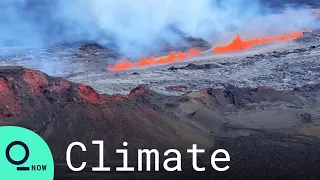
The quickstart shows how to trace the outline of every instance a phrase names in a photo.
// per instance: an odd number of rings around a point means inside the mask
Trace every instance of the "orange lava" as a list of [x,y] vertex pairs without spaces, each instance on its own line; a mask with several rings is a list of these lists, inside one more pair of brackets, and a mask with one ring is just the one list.
[[[172,51],[166,56],[155,58],[154,56],[146,57],[143,58],[139,61],[134,63],[127,60],[125,61],[120,61],[113,66],[109,66],[107,70],[114,71],[118,71],[131,69],[135,67],[141,67],[148,66],[156,64],[167,64],[184,60],[198,54],[202,53],[201,50],[197,49],[191,49],[187,52],[176,52]],[[272,37],[267,37],[249,40],[242,40],[239,34],[237,35],[233,41],[229,44],[225,46],[218,46],[214,48],[213,48],[212,52],[217,54],[222,53],[226,53],[230,52],[241,51],[260,44],[279,41],[293,39],[303,36],[304,32],[296,32],[294,33],[280,36]],[[311,30],[306,31],[311,33]]]
[[244,50],[254,46],[257,45],[265,43],[273,42],[277,41],[293,39],[303,36],[303,32],[298,32],[294,33],[286,35],[274,37],[268,37],[256,39],[248,40],[242,40],[239,34],[237,35],[233,41],[229,44],[225,46],[218,46],[213,49],[213,52],[216,53],[224,53],[238,51]]
[[180,52],[182,51],[176,52],[172,51],[166,56],[155,58],[152,56],[148,57],[150,58],[145,57],[143,58],[139,61],[135,63],[133,63],[129,61],[126,60],[126,61],[116,63],[114,66],[110,66],[109,65],[108,70],[113,71],[117,71],[130,69],[134,67],[140,67],[147,66],[155,64],[168,64],[174,62],[180,61],[193,56],[201,53],[201,50],[197,49],[191,49],[187,52]]
[[127,61],[121,62],[116,63],[114,66],[110,66],[109,65],[108,70],[113,71],[118,71],[123,70],[130,69],[134,66],[133,65],[130,61],[126,60]]

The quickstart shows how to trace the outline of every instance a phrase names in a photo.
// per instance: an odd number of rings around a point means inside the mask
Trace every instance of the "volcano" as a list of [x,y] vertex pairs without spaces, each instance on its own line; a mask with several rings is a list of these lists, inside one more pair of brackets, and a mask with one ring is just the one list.
[[[298,179],[319,179],[320,155],[320,86],[319,82],[320,72],[320,30],[315,29],[311,32],[300,32],[274,37],[266,37],[247,39],[241,34],[235,37],[230,43],[213,47],[205,41],[189,38],[195,43],[179,44],[170,44],[159,47],[161,52],[154,52],[134,61],[129,58],[116,62],[121,56],[114,47],[109,48],[93,42],[88,42],[81,47],[58,46],[52,49],[36,49],[0,60],[0,126],[13,125],[27,128],[37,133],[46,140],[52,151],[55,161],[55,180],[119,179],[175,179]],[[115,153],[115,149],[123,148],[123,142],[127,140],[130,164],[137,165],[137,149],[144,148],[162,151],[174,148],[183,153],[182,172],[136,173],[106,173],[91,172],[91,167],[98,164],[98,147],[91,145],[92,140],[103,140],[105,144],[105,164],[112,166],[121,164],[122,156]],[[72,160],[76,164],[86,161],[88,165],[84,171],[73,173],[66,165],[65,153],[69,144],[74,141],[85,143],[88,152],[83,152],[75,148],[72,152]],[[217,149],[226,149],[231,157],[231,161],[226,163],[230,168],[227,172],[219,173],[213,170],[211,163],[211,153]],[[206,168],[206,172],[197,173],[192,167],[192,160],[186,152],[194,144],[205,149],[205,153],[199,154],[198,165]],[[51,70],[59,70],[58,74]]]
[[[108,144],[106,149],[112,153],[106,158],[110,160],[115,160],[115,148],[121,146],[122,142],[127,141],[130,145],[133,153],[135,149],[148,147],[150,148],[165,149],[176,148],[178,149],[190,147],[193,142],[207,148],[212,146],[212,140],[206,135],[192,126],[180,120],[174,114],[166,112],[155,100],[161,96],[143,87],[139,87],[135,89],[128,95],[120,95],[110,96],[99,94],[89,86],[82,84],[73,83],[64,79],[51,77],[44,73],[34,70],[21,67],[0,67],[0,126],[7,125],[13,125],[27,128],[41,135],[48,143],[56,159],[64,158],[65,154],[65,150],[71,142],[80,140],[89,144],[94,139],[105,140]],[[97,158],[98,151],[89,150],[90,153],[85,156],[88,159]],[[82,154],[81,158],[85,158]]]
[[[266,87],[248,88],[240,88],[233,86],[227,86],[223,89],[216,89],[210,88],[185,94],[179,97],[165,96],[151,90],[146,86],[139,86],[126,95],[105,95],[97,93],[92,87],[82,84],[74,83],[62,78],[51,77],[46,74],[36,70],[20,67],[8,67],[2,66],[0,70],[0,126],[9,125],[15,125],[27,128],[37,133],[44,138],[49,145],[55,159],[56,170],[55,179],[64,180],[72,178],[81,179],[88,177],[100,179],[104,177],[97,173],[84,172],[72,173],[67,170],[64,164],[65,158],[65,150],[71,142],[80,141],[86,144],[87,150],[86,154],[73,149],[72,156],[77,161],[93,162],[98,158],[98,152],[95,146],[90,146],[91,140],[97,139],[106,141],[106,161],[117,162],[121,157],[113,152],[115,148],[120,148],[123,141],[129,142],[129,159],[135,161],[136,148],[155,148],[161,151],[170,148],[177,148],[182,153],[194,143],[208,150],[220,148],[228,149],[233,158],[229,165],[233,167],[225,177],[232,177],[236,174],[243,173],[254,175],[262,166],[266,170],[256,177],[267,176],[271,172],[278,176],[282,171],[282,162],[295,164],[285,171],[292,174],[298,168],[301,173],[311,172],[308,177],[315,176],[320,158],[317,154],[320,148],[317,130],[319,130],[317,114],[319,110],[320,84],[298,87],[291,91],[281,91]],[[197,176],[190,168],[190,161],[187,157],[183,161],[184,173],[165,173],[160,177],[171,178]],[[127,178],[128,174],[108,174],[117,179]],[[146,173],[138,176],[134,175],[134,179],[144,177],[151,177]],[[219,176],[207,167],[211,177]],[[315,154],[314,156],[298,156],[302,153]],[[201,162],[207,162],[206,156],[201,156]],[[245,157],[248,163],[238,166],[242,162]],[[215,145],[211,136],[215,135]]]

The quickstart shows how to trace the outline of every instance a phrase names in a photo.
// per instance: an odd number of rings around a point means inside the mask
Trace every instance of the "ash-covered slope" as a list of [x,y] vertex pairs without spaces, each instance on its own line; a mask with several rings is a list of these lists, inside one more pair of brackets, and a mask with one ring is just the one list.
[[[290,91],[281,91],[266,87],[250,88],[239,88],[232,86],[228,86],[222,89],[210,89],[189,93],[175,99],[166,105],[171,110],[178,116],[186,119],[197,127],[209,132],[227,135],[229,130],[231,134],[235,134],[235,129],[247,130],[273,130],[282,132],[285,130],[294,131],[302,129],[306,127],[314,126],[316,130],[320,124],[320,118],[319,114],[320,106],[320,87],[318,83],[314,85],[306,85]],[[307,135],[319,136],[311,132]]]
[[[228,150],[232,158],[229,172],[222,175],[238,177],[242,173],[247,177],[258,176],[260,179],[271,174],[278,177],[283,174],[285,166],[285,172],[290,175],[299,172],[293,179],[301,179],[301,177],[315,177],[317,173],[316,169],[319,165],[319,142],[320,118],[319,114],[320,94],[320,88],[318,84],[305,86],[289,91],[275,90],[267,87],[251,88],[240,88],[232,86],[226,86],[222,89],[208,89],[195,92],[187,93],[179,97],[167,96],[153,92],[146,87],[137,87],[127,95],[104,95],[96,93],[93,89],[86,85],[73,83],[61,78],[55,78],[34,70],[18,67],[0,67],[0,125],[16,125],[26,127],[40,134],[48,143],[56,160],[56,179],[86,179],[91,178],[103,179],[107,178],[118,179],[128,178],[129,174],[121,174],[105,176],[95,173],[86,172],[73,174],[64,166],[64,157],[67,146],[74,141],[80,141],[86,144],[88,152],[78,152],[73,150],[73,162],[77,160],[96,161],[98,152],[97,146],[91,146],[91,140],[105,140],[106,161],[123,158],[115,154],[115,149],[122,147],[122,141],[128,141],[129,160],[133,162],[137,148],[156,148],[161,151],[170,148],[177,148],[183,153],[195,143],[211,152],[212,142],[205,133],[210,131],[215,137],[215,143],[212,149],[221,148]],[[190,168],[191,162],[184,158],[183,165],[186,169],[182,173],[174,174],[164,173],[159,176],[149,177],[147,173],[143,177],[150,179],[179,179],[184,178],[199,179],[198,175]],[[215,177],[220,176],[209,167],[206,176]],[[202,156],[200,163],[211,162]],[[141,179],[140,174],[131,178]]]
[[116,160],[122,156],[115,156],[115,149],[123,146],[122,142],[127,141],[129,144],[128,149],[132,149],[131,153],[137,155],[135,149],[142,148],[156,148],[160,150],[164,150],[172,148],[182,149],[189,148],[193,142],[207,148],[212,146],[212,141],[195,128],[179,120],[174,114],[166,112],[161,106],[156,103],[157,98],[162,98],[155,93],[143,88],[137,88],[128,95],[108,96],[99,94],[90,87],[85,85],[72,83],[64,79],[51,77],[41,72],[20,67],[0,67],[0,125],[16,125],[28,128],[40,134],[47,141],[53,152],[55,158],[63,158],[67,147],[72,141],[81,141],[86,143],[89,153],[81,154],[81,157],[86,157],[87,160],[95,158],[98,153],[96,145],[91,147],[91,140],[105,140],[108,153],[106,160]]

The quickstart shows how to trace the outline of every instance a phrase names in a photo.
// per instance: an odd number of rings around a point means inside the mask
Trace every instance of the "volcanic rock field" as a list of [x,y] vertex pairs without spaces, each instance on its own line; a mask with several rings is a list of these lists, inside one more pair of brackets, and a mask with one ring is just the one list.
[[[166,44],[160,51],[151,53],[161,56],[170,51],[178,51],[193,48],[199,48],[205,52],[188,59],[164,65],[156,65],[121,71],[108,71],[107,67],[114,64],[123,55],[118,52],[116,46],[104,47],[96,43],[66,45],[43,49],[28,49],[9,56],[0,56],[0,125],[15,125],[25,127],[37,133],[46,140],[52,151],[56,163],[55,180],[78,179],[121,179],[129,177],[133,179],[212,179],[216,178],[227,179],[277,179],[278,177],[290,179],[318,179],[320,162],[320,30],[316,29],[296,39],[259,45],[244,51],[222,54],[212,54],[210,44],[204,40],[191,37],[184,37],[184,42],[177,45]],[[181,150],[184,159],[183,164],[184,171],[177,173],[128,173],[108,174],[88,172],[73,173],[68,170],[65,163],[65,152],[68,145],[75,140],[87,143],[87,153],[75,151],[73,155],[79,163],[84,160],[97,163],[98,155],[97,147],[90,144],[93,139],[105,140],[106,144],[105,150],[109,153],[104,158],[113,165],[121,162],[121,156],[115,153],[115,149],[121,147],[123,141],[128,141],[129,160],[134,164],[137,158],[135,152],[140,148],[155,148],[162,152],[174,148]],[[224,174],[209,171],[199,174],[192,170],[190,155],[186,153],[186,148],[191,148],[193,143],[208,150],[199,162],[205,166],[210,166],[209,154],[215,150],[221,148],[227,149],[231,156],[230,169]],[[2,52],[11,50],[0,47]]]
[[[65,147],[73,141],[90,142],[94,137],[109,142],[108,151],[120,147],[123,141],[127,141],[132,152],[141,147],[155,148],[162,150],[171,148],[186,149],[195,143],[202,147],[212,149],[222,147],[230,151],[234,168],[230,170],[230,174],[237,173],[244,158],[248,158],[244,166],[248,175],[262,167],[267,167],[256,177],[271,176],[270,172],[291,174],[298,168],[301,173],[314,172],[306,176],[316,177],[314,169],[319,167],[320,133],[320,98],[319,69],[320,35],[316,30],[295,40],[266,45],[243,52],[220,55],[203,54],[187,61],[168,65],[136,69],[122,72],[109,72],[105,69],[98,70],[95,66],[106,66],[108,62],[103,62],[93,55],[86,57],[75,56],[60,71],[60,77],[49,76],[50,72],[42,72],[34,69],[42,69],[29,63],[37,59],[27,59],[23,56],[14,57],[1,61],[0,76],[0,125],[17,125],[28,128],[38,133],[47,140],[57,162],[63,162],[65,154]],[[97,152],[89,146],[89,153],[84,156],[79,152],[79,159],[96,159]],[[58,180],[71,175],[63,169],[63,163],[59,163]],[[115,154],[110,153],[106,158],[113,162],[118,160]],[[103,53],[108,50],[100,47],[93,50]],[[285,172],[281,168],[282,162],[288,167]],[[58,64],[65,63],[63,59],[56,58]],[[13,65],[28,65],[28,68]],[[130,156],[134,162],[135,153]],[[306,158],[301,153],[311,155]],[[90,45],[85,48],[91,48],[96,45]],[[53,51],[45,50],[49,55]],[[213,177],[221,175],[213,173]],[[167,177],[176,177],[171,174]]]

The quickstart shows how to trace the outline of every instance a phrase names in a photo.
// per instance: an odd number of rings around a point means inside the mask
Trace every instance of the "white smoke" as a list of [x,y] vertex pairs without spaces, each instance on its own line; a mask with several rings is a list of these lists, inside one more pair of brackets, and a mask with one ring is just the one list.
[[135,56],[140,55],[150,50],[158,48],[159,38],[168,42],[174,42],[180,39],[169,27],[173,26],[190,36],[201,38],[213,43],[223,41],[225,35],[237,33],[247,34],[252,36],[296,31],[305,28],[310,28],[315,25],[315,21],[305,8],[287,10],[288,16],[273,15],[269,15],[271,10],[262,5],[258,0],[159,0],[137,0],[133,1],[127,0],[55,0],[48,1],[36,0],[1,0],[0,5],[0,45],[7,46],[42,47],[54,45],[61,43],[72,43],[82,41],[95,41],[103,45],[107,45],[110,41],[115,42],[120,49],[120,52],[128,56]]

